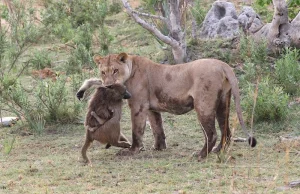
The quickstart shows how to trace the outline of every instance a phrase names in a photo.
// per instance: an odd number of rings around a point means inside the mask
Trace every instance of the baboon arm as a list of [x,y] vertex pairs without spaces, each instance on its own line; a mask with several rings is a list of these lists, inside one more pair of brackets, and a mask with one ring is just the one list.
[[76,95],[79,100],[82,98],[83,98],[84,93],[85,91],[93,86],[102,86],[102,81],[100,79],[96,78],[91,78],[84,81],[84,82],[78,91]]
[[106,120],[102,119],[93,111],[92,110],[91,114],[98,122],[101,126],[102,125],[104,124]]

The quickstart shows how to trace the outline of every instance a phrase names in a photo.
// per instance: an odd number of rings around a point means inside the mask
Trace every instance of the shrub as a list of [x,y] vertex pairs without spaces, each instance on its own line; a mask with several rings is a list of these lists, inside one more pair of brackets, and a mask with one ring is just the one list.
[[46,67],[51,67],[51,60],[49,54],[46,50],[41,50],[39,51],[35,51],[33,55],[29,61],[30,61],[31,66],[35,69],[44,69]]
[[36,93],[36,97],[37,97],[36,101],[39,107],[45,111],[45,117],[46,121],[51,122],[58,122],[63,123],[70,122],[76,120],[79,114],[82,107],[80,103],[76,100],[74,94],[70,99],[69,91],[66,83],[67,78],[64,76],[60,76],[55,82],[48,80],[41,80],[38,85]]
[[192,15],[195,19],[196,22],[198,26],[201,26],[203,21],[204,21],[207,11],[207,10],[203,8],[203,3],[202,1],[204,0],[197,0],[194,2],[194,6],[190,9]]
[[292,95],[298,94],[299,93],[300,81],[300,65],[298,61],[300,58],[300,54],[298,50],[294,49],[294,50],[286,48],[282,57],[275,62],[275,74],[276,78],[281,86],[283,87],[286,92]]
[[[284,92],[282,87],[278,86],[272,84],[272,83],[267,76],[260,81],[258,89],[258,93],[256,101],[256,104],[253,117],[255,122],[268,121],[278,121],[282,120],[286,118],[288,114],[288,104],[289,96]],[[255,88],[253,84],[249,83],[245,91],[246,94],[242,101],[243,106],[245,109],[247,115],[247,119],[248,123],[251,120],[254,103],[255,93]]]
[[32,95],[26,92],[26,91],[19,82],[12,84],[8,89],[4,91],[1,99],[1,103],[5,103],[5,106],[7,106],[11,112],[15,113],[19,118],[24,118],[32,132],[36,134],[40,134],[44,129],[44,125],[45,125],[43,118],[44,112],[38,105],[30,100],[29,101],[29,96],[31,96]]
[[112,14],[116,14],[122,11],[122,7],[121,3],[116,0],[113,0],[109,6],[109,13]]
[[246,36],[242,35],[240,38],[239,49],[241,60],[245,62],[245,61],[249,62],[254,63],[257,65],[259,65],[264,68],[264,66],[267,60],[267,44],[266,40],[262,40],[261,42],[257,42],[251,37]]
[[84,45],[80,44],[78,45],[77,45],[76,49],[72,50],[71,54],[65,66],[67,74],[78,73],[79,73],[82,71],[83,67],[93,67],[96,65],[93,63],[92,54]]

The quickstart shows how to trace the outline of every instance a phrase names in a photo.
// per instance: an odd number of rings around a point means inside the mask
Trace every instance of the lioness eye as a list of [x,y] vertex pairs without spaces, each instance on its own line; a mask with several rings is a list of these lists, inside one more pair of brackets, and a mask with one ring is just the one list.
[[100,72],[103,74],[101,75],[105,75],[105,72],[104,71]]
[[114,74],[118,73],[118,69],[114,69],[113,74]]

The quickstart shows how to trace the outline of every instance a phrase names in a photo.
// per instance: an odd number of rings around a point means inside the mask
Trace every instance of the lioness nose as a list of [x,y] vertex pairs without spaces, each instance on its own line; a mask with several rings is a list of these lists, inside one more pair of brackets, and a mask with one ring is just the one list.
[[110,85],[115,84],[115,81],[112,79],[108,79],[104,80],[104,86],[106,86]]

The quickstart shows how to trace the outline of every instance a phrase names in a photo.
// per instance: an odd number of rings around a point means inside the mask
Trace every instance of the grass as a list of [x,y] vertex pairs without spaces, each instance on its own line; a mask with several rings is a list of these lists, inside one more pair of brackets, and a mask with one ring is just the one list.
[[[105,146],[95,142],[87,152],[92,162],[92,166],[86,166],[81,162],[80,149],[84,142],[84,130],[82,125],[68,125],[48,127],[47,132],[40,136],[17,136],[10,155],[5,154],[1,151],[1,160],[0,193],[139,193],[225,193],[275,193],[279,192],[278,188],[287,185],[289,181],[299,180],[299,145],[286,145],[280,142],[276,136],[298,131],[291,126],[284,132],[274,134],[270,133],[256,134],[259,143],[256,148],[252,149],[245,143],[233,143],[229,152],[224,154],[227,161],[220,163],[216,154],[211,153],[205,161],[199,163],[196,158],[192,157],[193,152],[199,150],[205,142],[194,112],[178,116],[164,113],[164,125],[167,138],[168,148],[164,151],[155,151],[151,150],[153,139],[151,131],[148,126],[145,131],[144,140],[146,150],[134,156],[117,156],[119,148],[104,149]],[[125,106],[121,125],[126,136],[131,137],[129,109]],[[0,144],[2,144],[4,136],[13,135],[14,128],[1,128]],[[299,193],[300,187],[285,192],[288,193]],[[235,136],[241,133],[238,129]]]
[[[150,150],[154,140],[150,127],[146,127],[144,138],[145,151],[133,156],[116,156],[120,149],[113,147],[106,150],[104,145],[94,142],[87,153],[92,162],[92,166],[87,166],[82,163],[80,151],[84,141],[84,131],[83,124],[70,124],[46,126],[46,131],[37,136],[29,135],[23,127],[16,125],[11,128],[0,128],[0,194],[5,193],[13,194],[28,193],[120,193],[128,194],[141,193],[290,193],[300,193],[300,188],[295,188],[288,190],[279,190],[292,181],[299,180],[300,144],[285,144],[279,141],[279,136],[291,135],[300,136],[300,124],[299,120],[300,110],[299,103],[290,107],[291,114],[288,119],[281,123],[260,123],[254,127],[258,143],[256,148],[250,148],[247,143],[232,143],[229,152],[223,153],[220,158],[212,152],[204,162],[197,162],[197,158],[192,156],[194,152],[200,150],[204,143],[204,136],[201,130],[194,112],[179,116],[164,113],[163,116],[168,148],[164,151],[156,151]],[[164,51],[155,39],[123,13],[108,17],[106,21],[110,32],[114,39],[111,45],[111,53],[125,52],[142,55],[156,61],[161,60]],[[236,61],[237,53],[227,57],[225,48],[228,43],[218,41],[214,43],[207,42],[196,44],[190,54],[192,58],[221,56],[230,63]],[[55,63],[51,66],[56,70],[61,70],[64,63],[68,56],[68,47],[60,44],[51,44],[47,45],[37,45],[38,48],[47,48]],[[131,123],[128,105],[124,106],[121,126],[125,135],[131,140]],[[34,88],[37,82],[28,76],[23,76],[22,81],[28,90]],[[235,129],[234,137],[244,136],[240,129]],[[237,128],[232,114],[230,123],[232,128]],[[8,112],[2,111],[3,116],[11,116]],[[97,40],[93,49],[97,50]],[[54,54],[57,50],[60,54]],[[85,112],[80,116],[84,116]]]

